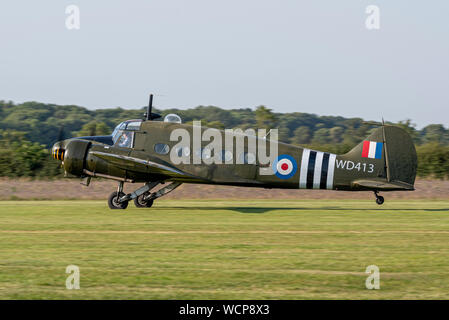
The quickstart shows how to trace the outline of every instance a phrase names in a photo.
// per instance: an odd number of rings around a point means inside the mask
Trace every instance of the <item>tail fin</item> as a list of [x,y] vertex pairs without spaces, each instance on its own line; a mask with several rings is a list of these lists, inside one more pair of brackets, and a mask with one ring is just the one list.
[[[415,147],[411,138],[405,130],[395,126],[384,125],[376,130],[367,138],[344,156],[352,158],[359,158],[361,156],[365,158],[369,158],[376,163],[377,170],[376,174],[377,178],[385,182],[382,189],[394,189],[394,185],[400,189],[413,190],[417,168],[417,156]],[[363,187],[373,188],[373,182],[364,180],[355,183]]]

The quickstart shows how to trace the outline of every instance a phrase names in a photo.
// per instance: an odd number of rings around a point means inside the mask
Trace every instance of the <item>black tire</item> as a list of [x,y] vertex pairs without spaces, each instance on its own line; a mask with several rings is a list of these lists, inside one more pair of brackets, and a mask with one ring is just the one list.
[[110,209],[126,209],[128,206],[128,201],[123,201],[125,202],[118,203],[117,200],[126,195],[122,192],[118,193],[119,192],[114,192],[109,196],[108,201],[108,205]]
[[379,196],[376,198],[376,202],[378,205],[382,205],[384,202],[384,198],[383,196]]
[[143,194],[134,199],[134,203],[137,208],[150,208],[153,204],[153,200],[150,200],[144,201],[143,198],[148,195],[147,194]]

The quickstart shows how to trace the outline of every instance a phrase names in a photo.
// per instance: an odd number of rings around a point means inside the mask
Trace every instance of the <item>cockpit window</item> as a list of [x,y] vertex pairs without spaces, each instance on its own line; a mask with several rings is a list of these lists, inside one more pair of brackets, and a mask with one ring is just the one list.
[[117,125],[114,130],[112,134],[112,137],[114,144],[117,144],[117,141],[122,137],[124,130],[138,131],[140,128],[142,121],[143,120],[128,120]]
[[132,132],[124,131],[118,139],[117,144],[118,147],[132,148],[133,139],[134,135],[134,132]]
[[122,130],[118,130],[116,128],[112,134],[113,143],[116,144],[117,140],[121,137],[123,131]]
[[140,130],[141,122],[142,121],[135,121],[133,122],[129,122],[127,125],[127,130]]
[[115,143],[118,137],[117,135],[120,129],[120,127],[124,124],[123,122],[121,123],[115,127],[115,128],[112,134],[113,139],[114,143]]

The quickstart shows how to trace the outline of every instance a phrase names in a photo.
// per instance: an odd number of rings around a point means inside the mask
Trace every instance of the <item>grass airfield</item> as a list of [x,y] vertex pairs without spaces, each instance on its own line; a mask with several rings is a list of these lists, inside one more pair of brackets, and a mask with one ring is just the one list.
[[[127,210],[109,210],[105,201],[0,201],[0,299],[449,299],[449,201],[389,201],[388,196],[384,206],[377,206],[373,200],[246,200],[165,200],[157,201],[152,209],[136,209],[131,202]],[[374,264],[380,268],[380,290],[365,289],[366,267]],[[80,290],[65,289],[66,267],[72,264],[80,268]]]

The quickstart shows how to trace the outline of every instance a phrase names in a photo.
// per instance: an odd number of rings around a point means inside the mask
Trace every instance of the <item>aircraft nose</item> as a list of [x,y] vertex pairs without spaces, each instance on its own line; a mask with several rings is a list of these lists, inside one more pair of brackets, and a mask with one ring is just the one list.
[[54,144],[52,148],[52,154],[53,158],[59,160],[63,161],[64,159],[64,155],[65,151],[62,145],[61,141],[59,141]]

